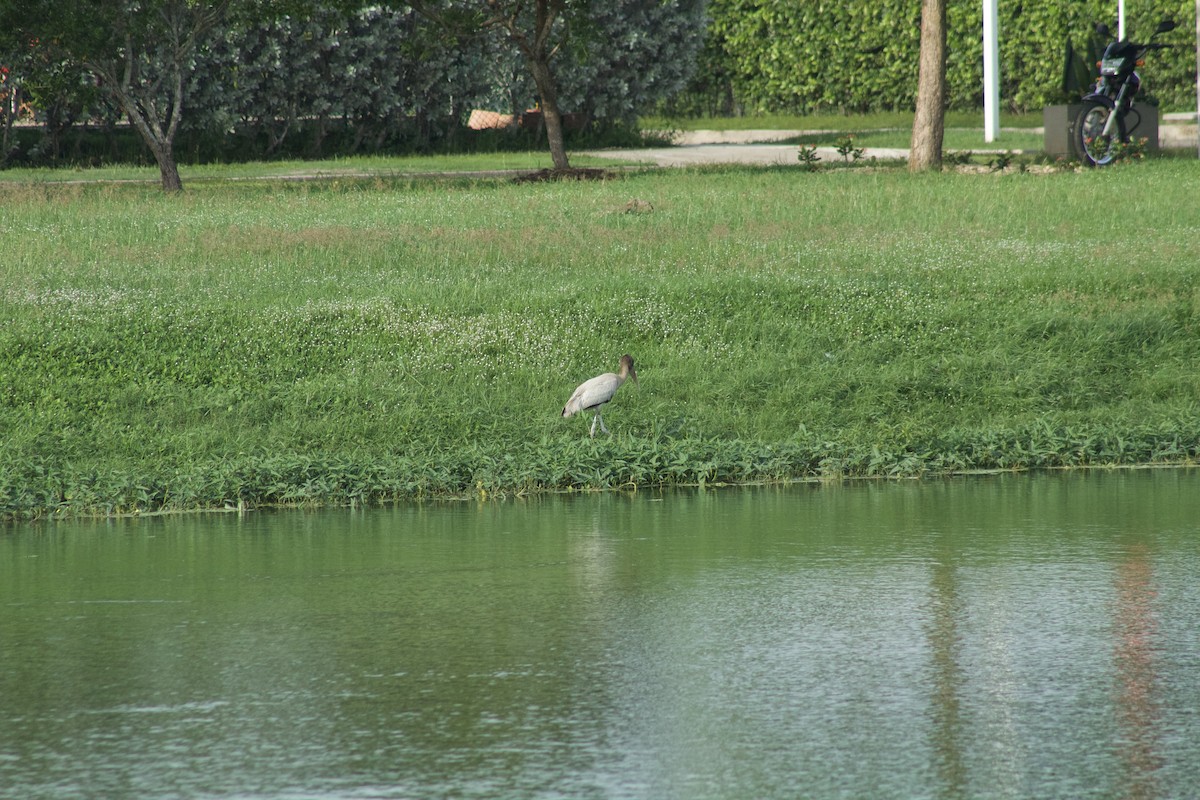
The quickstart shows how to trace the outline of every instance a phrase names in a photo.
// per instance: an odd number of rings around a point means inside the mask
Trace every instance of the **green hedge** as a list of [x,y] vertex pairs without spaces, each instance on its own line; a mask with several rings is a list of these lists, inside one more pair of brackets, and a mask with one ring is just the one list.
[[[789,113],[890,111],[912,109],[915,99],[919,45],[920,3],[916,0],[852,0],[843,3],[820,0],[712,0],[708,42],[692,89],[676,110],[712,113],[726,111]],[[1109,0],[1000,2],[1001,95],[1008,111],[1030,111],[1068,98],[1062,88],[1067,39],[1077,48],[1086,48],[1096,21],[1105,21],[1116,32],[1116,3]],[[1127,6],[1127,32],[1134,40],[1147,37],[1161,18],[1174,18],[1180,28],[1162,40],[1181,44],[1180,48],[1153,54],[1141,72],[1146,90],[1167,110],[1191,110],[1195,103],[1194,5],[1191,1],[1147,0]],[[950,108],[967,111],[982,106],[982,4],[980,0],[948,0],[948,73]]]

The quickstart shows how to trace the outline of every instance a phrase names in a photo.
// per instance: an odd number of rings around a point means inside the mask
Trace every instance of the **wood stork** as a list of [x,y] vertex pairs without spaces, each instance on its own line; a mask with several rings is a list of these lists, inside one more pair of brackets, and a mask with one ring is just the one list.
[[607,373],[591,378],[577,387],[562,411],[562,416],[566,418],[585,410],[594,410],[595,414],[590,431],[590,436],[594,438],[597,423],[604,433],[610,433],[602,421],[600,407],[611,400],[620,386],[631,377],[636,385],[637,378],[632,357],[626,353],[620,358],[619,373]]

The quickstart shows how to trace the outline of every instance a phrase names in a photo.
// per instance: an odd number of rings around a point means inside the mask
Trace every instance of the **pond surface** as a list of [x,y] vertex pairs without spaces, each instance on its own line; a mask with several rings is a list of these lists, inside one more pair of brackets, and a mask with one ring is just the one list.
[[439,798],[1142,798],[1195,796],[1200,778],[1200,472],[1175,470],[975,478],[925,482],[554,497],[497,503],[432,504],[379,511],[190,516],[0,529],[0,798]]

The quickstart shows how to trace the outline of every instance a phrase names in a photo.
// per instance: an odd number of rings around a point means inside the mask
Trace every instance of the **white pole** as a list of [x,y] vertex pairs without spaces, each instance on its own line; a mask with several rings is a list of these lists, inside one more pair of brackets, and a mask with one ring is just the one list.
[[1118,0],[1118,40],[1125,40],[1125,7],[1124,0]]
[[998,47],[998,0],[983,0],[984,106],[985,142],[990,143],[995,141],[999,134],[999,70]]

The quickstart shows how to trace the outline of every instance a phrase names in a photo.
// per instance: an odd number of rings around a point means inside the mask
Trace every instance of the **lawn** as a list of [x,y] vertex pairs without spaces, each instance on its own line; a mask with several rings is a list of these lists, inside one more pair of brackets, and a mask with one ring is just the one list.
[[[179,172],[186,187],[198,182],[218,182],[267,180],[299,180],[373,177],[396,178],[426,178],[437,175],[470,177],[479,174],[525,171],[547,169],[553,166],[548,152],[496,152],[456,155],[362,156],[317,161],[289,160],[227,164],[182,165]],[[0,171],[0,183],[37,184],[63,184],[109,182],[140,182],[158,184],[161,178],[158,168],[152,165],[112,165],[99,167],[41,168],[14,168]],[[572,165],[580,167],[609,166],[623,162],[578,155],[572,157]]]
[[[399,176],[312,182],[223,179],[218,169],[174,198],[142,184],[23,182],[0,183],[0,233],[7,245],[0,269],[0,513],[10,517],[277,504],[389,502],[413,497],[854,476],[917,476],[965,470],[1194,462],[1200,440],[1200,242],[1193,207],[1200,185],[1196,162],[1152,160],[1092,172],[910,175],[902,169],[721,168],[639,172],[596,182],[428,181]],[[604,414],[613,436],[587,437],[588,417],[561,420],[561,407],[579,381],[615,367],[624,352],[633,354],[642,383],[624,387]]]

